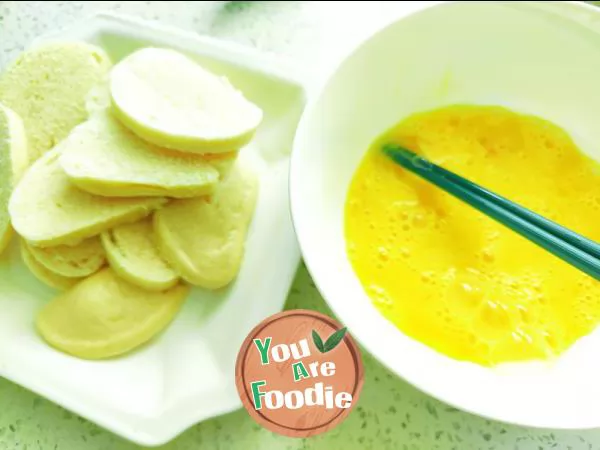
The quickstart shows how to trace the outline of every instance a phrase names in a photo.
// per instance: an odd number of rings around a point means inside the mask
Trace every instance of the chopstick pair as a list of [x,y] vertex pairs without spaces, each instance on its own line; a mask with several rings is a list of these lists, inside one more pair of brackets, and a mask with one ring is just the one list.
[[388,144],[383,147],[383,152],[399,165],[437,186],[528,239],[546,250],[596,279],[600,279],[600,245],[524,207],[517,204],[435,164],[407,149],[395,144]]

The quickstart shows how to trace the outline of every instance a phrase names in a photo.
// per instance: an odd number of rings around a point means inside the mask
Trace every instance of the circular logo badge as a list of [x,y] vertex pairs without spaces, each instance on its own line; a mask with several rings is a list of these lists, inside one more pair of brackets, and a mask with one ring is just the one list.
[[244,342],[237,358],[236,371],[236,385],[243,404],[253,419],[270,431],[291,437],[308,437],[328,431],[343,421],[358,400],[363,384],[363,365],[358,347],[345,328],[331,318],[315,311],[305,310],[292,310],[273,315],[266,319],[253,329]]

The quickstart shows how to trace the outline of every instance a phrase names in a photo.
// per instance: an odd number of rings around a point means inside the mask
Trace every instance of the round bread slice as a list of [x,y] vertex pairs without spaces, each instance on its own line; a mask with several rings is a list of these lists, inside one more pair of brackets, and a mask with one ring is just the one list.
[[94,236],[117,225],[139,220],[164,204],[167,200],[159,197],[143,198],[111,198],[94,196],[73,186],[58,163],[60,145],[57,148],[45,154],[30,167],[13,192],[9,202],[9,212],[15,230],[32,245],[42,247],[65,245],[76,245],[87,238]]
[[23,124],[19,116],[12,110],[0,104],[0,252],[4,251],[10,241],[13,232],[8,211],[8,205],[11,194],[15,185],[24,172],[28,164],[28,151],[26,135]]
[[84,190],[93,194],[112,197],[155,196],[165,196],[179,198],[203,196],[211,193],[219,180],[219,171],[200,155],[195,155],[161,149],[141,139],[116,120],[106,110],[95,115],[86,122],[76,127],[61,144],[60,164],[72,183]]
[[11,109],[0,103],[0,140],[1,150],[6,157],[1,161],[8,161],[12,170],[12,176],[7,178],[12,179],[13,187],[19,181],[25,172],[29,164],[29,148],[27,136],[23,122],[20,116]]
[[262,120],[263,114],[261,109],[249,101],[223,77],[213,74],[185,55],[173,50],[158,48],[146,48],[134,52],[117,64],[111,72],[109,83],[113,107],[120,120],[143,139],[162,147],[196,153],[218,153],[238,150],[250,141]]
[[179,277],[160,256],[154,242],[154,234],[151,217],[135,223],[122,225],[102,233],[101,239],[110,265],[117,274],[131,283],[152,291],[159,291],[167,289],[177,284]]
[[229,173],[237,160],[238,154],[236,151],[231,153],[227,153],[210,155],[203,155],[210,163],[219,173],[220,179],[224,179]]
[[243,167],[239,161],[232,168],[229,174],[219,185],[214,195],[210,198],[176,200],[154,214],[154,226],[157,246],[162,256],[182,278],[192,284],[209,289],[216,289],[226,286],[237,276],[243,258],[246,237],[255,207],[258,187],[258,181],[254,173]]
[[24,123],[29,142],[31,163],[68,135],[72,128],[87,119],[86,98],[92,88],[107,78],[111,63],[105,52],[96,46],[81,42],[53,42],[43,44],[22,53],[6,70],[0,77],[0,101],[20,115]]
[[37,329],[46,342],[57,349],[77,357],[87,359],[102,359],[124,354],[147,342],[167,327],[180,309],[189,291],[189,287],[181,284],[163,292],[151,292],[129,283],[116,275],[112,269],[106,268],[80,282],[45,305],[38,314],[36,320]]
[[66,277],[53,272],[48,269],[37,261],[31,252],[30,247],[21,240],[21,256],[26,266],[38,280],[50,287],[59,290],[65,290],[75,285],[82,278],[70,277]]
[[56,274],[67,277],[83,277],[88,276],[98,271],[106,263],[105,253],[99,237],[95,236],[85,240],[74,246],[63,245],[45,248],[32,246],[25,243],[29,251],[36,261],[50,271]]

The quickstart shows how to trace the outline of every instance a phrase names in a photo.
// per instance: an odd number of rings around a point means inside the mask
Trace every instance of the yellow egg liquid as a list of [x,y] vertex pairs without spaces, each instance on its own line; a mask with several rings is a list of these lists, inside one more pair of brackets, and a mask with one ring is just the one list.
[[550,122],[499,107],[457,105],[414,115],[403,121],[376,141],[368,151],[354,176],[348,193],[345,212],[345,233],[349,259],[365,290],[381,313],[407,335],[450,357],[486,365],[554,357],[594,329],[600,320],[600,283],[468,205],[398,166],[381,152],[381,146],[389,142],[398,143],[421,153],[432,161],[594,240],[600,240],[600,166],[580,151],[565,131]]

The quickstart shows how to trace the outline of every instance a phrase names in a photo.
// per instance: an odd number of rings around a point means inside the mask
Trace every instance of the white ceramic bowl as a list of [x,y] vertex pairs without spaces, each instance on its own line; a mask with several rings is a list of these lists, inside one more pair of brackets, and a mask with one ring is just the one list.
[[336,314],[365,348],[397,374],[422,390],[456,407],[487,417],[528,426],[556,428],[586,428],[600,426],[600,330],[582,339],[558,360],[551,363],[524,363],[490,369],[448,358],[406,336],[385,319],[371,304],[347,260],[343,228],[343,206],[351,177],[372,140],[404,117],[416,111],[459,102],[505,105],[520,111],[536,114],[556,122],[569,131],[584,151],[600,159],[600,34],[594,30],[600,16],[593,8],[580,4],[560,4],[528,2],[460,2],[436,5],[396,21],[366,41],[339,66],[310,104],[300,123],[292,156],[290,186],[293,218],[304,259],[318,287]]

